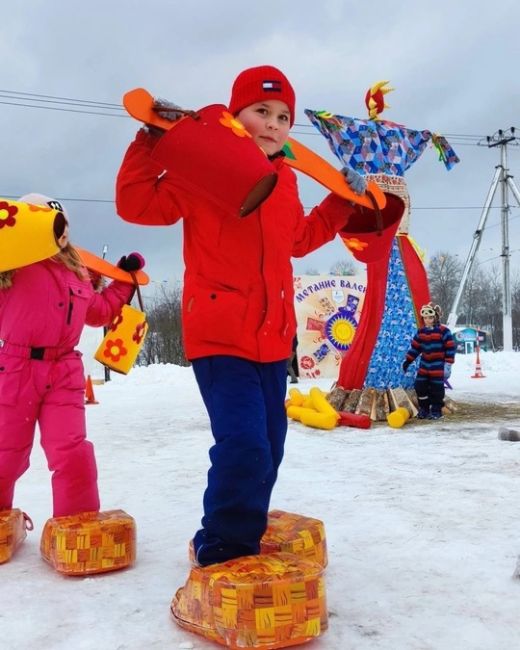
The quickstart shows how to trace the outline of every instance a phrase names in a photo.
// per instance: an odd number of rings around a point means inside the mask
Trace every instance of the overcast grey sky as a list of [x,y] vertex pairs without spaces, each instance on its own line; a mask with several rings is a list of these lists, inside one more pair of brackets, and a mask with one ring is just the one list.
[[[146,228],[127,224],[114,214],[114,183],[121,159],[138,126],[120,110],[92,108],[97,114],[80,113],[86,107],[69,105],[67,110],[36,109],[33,94],[119,104],[125,91],[140,86],[189,108],[227,101],[234,76],[247,66],[270,64],[280,67],[292,81],[297,93],[297,114],[293,135],[337,165],[323,138],[315,133],[302,112],[306,107],[365,118],[364,92],[376,81],[387,79],[396,90],[386,97],[391,107],[383,116],[407,126],[447,134],[462,162],[448,173],[429,148],[407,176],[412,202],[411,233],[429,255],[447,249],[465,260],[499,157],[499,150],[476,145],[477,139],[460,136],[485,136],[513,126],[520,128],[519,42],[520,6],[517,0],[488,1],[440,0],[434,3],[403,0],[370,3],[341,1],[237,2],[206,0],[190,3],[156,0],[144,3],[133,0],[27,0],[2,4],[0,110],[2,149],[0,196],[19,196],[32,191],[69,199],[73,241],[99,254],[106,243],[111,261],[131,250],[140,250],[148,260],[148,271],[155,282],[182,278],[182,227]],[[499,194],[490,215],[479,258],[487,264],[500,264]],[[323,272],[348,253],[338,241],[294,264],[297,274],[314,267]],[[511,268],[520,268],[520,211],[511,197]],[[300,195],[305,206],[315,205],[325,194],[320,186],[300,176]],[[509,169],[520,187],[520,147],[509,147]],[[64,104],[37,104],[64,109]]]

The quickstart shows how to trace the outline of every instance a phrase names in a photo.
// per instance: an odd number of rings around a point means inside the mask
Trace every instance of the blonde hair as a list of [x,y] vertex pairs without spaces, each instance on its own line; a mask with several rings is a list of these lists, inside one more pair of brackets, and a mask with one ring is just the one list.
[[0,290],[8,288],[12,286],[12,279],[15,272],[14,270],[7,270],[9,271],[0,272]]
[[69,243],[65,247],[58,252],[52,259],[63,264],[70,270],[75,273],[80,280],[88,280],[89,278],[88,274],[77,250]]
[[[89,278],[88,274],[76,249],[69,243],[63,248],[57,254],[50,259],[58,263],[62,263],[70,270],[75,273],[80,280],[88,280]],[[14,274],[16,273],[16,269],[8,270],[0,273],[0,290],[10,288],[12,285]]]

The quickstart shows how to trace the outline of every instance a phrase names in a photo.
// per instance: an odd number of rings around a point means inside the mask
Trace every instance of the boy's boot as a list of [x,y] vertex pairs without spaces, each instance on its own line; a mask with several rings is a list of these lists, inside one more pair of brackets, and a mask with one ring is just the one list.
[[418,402],[418,408],[417,419],[429,419],[430,415],[430,400],[428,395],[421,394],[417,394]]
[[430,407],[422,406],[420,406],[417,414],[417,418],[420,419],[429,419],[430,417]]
[[441,419],[443,416],[442,411],[442,407],[439,405],[433,405],[431,409],[430,419],[435,420]]

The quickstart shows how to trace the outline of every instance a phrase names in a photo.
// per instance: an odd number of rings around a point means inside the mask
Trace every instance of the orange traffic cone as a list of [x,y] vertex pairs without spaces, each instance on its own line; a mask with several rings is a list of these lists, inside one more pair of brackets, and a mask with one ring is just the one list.
[[478,342],[477,340],[476,351],[476,358],[475,373],[470,377],[473,378],[485,378],[485,374],[484,376],[481,366],[480,359],[480,345],[479,347]]
[[86,380],[85,395],[85,404],[96,404],[100,403],[95,399],[92,380],[90,375],[88,375]]

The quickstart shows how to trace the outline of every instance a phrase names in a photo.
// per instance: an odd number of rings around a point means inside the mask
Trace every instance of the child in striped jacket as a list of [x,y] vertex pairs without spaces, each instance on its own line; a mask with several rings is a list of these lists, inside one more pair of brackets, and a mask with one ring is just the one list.
[[421,419],[441,419],[445,396],[444,377],[448,376],[454,361],[456,346],[451,331],[439,322],[442,314],[440,307],[429,303],[421,307],[420,313],[424,326],[418,329],[412,340],[403,365],[403,371],[406,372],[411,363],[420,355],[420,360],[414,385],[419,403],[419,411],[417,417]]

